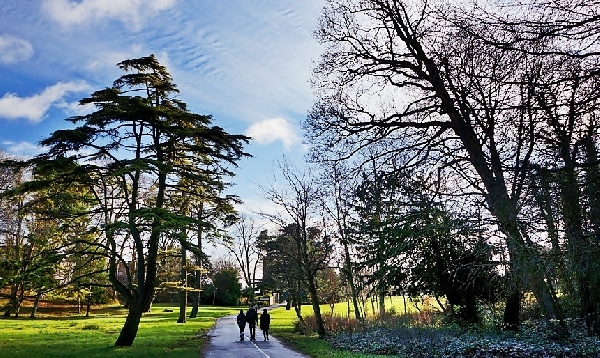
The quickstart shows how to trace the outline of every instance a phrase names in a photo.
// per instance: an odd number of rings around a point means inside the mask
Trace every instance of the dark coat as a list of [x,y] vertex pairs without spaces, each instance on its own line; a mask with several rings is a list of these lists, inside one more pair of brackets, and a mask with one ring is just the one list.
[[239,313],[237,317],[237,324],[240,328],[245,327],[247,317],[243,314],[245,313]]
[[251,308],[247,311],[246,316],[246,321],[251,327],[256,325],[258,322],[258,316],[256,311],[252,308]]
[[270,321],[270,314],[266,313],[262,313],[260,317],[260,329],[263,330],[267,330],[269,329]]

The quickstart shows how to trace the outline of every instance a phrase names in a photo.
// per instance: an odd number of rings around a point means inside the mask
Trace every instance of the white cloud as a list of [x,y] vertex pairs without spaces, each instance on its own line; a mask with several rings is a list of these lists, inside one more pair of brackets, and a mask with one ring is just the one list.
[[40,93],[29,97],[19,97],[15,94],[11,93],[6,93],[0,100],[0,118],[15,119],[23,118],[35,123],[40,122],[50,107],[54,105],[59,107],[64,105],[63,99],[67,93],[74,92],[79,92],[91,89],[85,82],[60,82],[47,88]]
[[251,125],[246,131],[246,135],[251,137],[256,142],[260,144],[269,144],[279,140],[281,141],[286,149],[290,149],[295,144],[301,142],[301,137],[297,134],[298,129],[284,119],[282,118],[273,118],[271,119],[267,119]]
[[78,101],[72,102],[60,101],[56,103],[56,107],[64,110],[67,114],[72,115],[84,115],[92,113],[96,108],[95,104],[90,104],[80,105]]
[[24,61],[32,57],[34,52],[33,47],[29,42],[23,39],[8,35],[0,35],[0,63],[6,64],[10,64]]
[[104,19],[109,19],[113,18],[121,21],[126,25],[130,24],[135,27],[139,27],[145,17],[154,15],[156,13],[169,8],[175,4],[175,0],[115,0],[111,1],[103,0],[84,0],[79,2],[68,0],[45,0],[41,8],[52,18],[64,26],[79,25]]
[[44,151],[44,148],[31,143],[23,141],[19,142],[6,141],[2,143],[2,144],[7,152],[14,155],[21,157],[32,157]]
[[[96,51],[93,55],[91,60],[84,67],[87,71],[103,73],[107,70],[117,72],[117,64],[124,60],[144,56],[148,56],[152,51],[146,48],[140,43],[130,44],[129,48],[119,51]],[[161,54],[157,54],[159,61],[164,65]]]

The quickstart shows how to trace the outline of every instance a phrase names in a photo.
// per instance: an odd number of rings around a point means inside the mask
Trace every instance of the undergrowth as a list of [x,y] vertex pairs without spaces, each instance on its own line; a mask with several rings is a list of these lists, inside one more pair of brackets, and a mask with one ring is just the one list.
[[[362,322],[352,318],[329,314],[322,315],[327,333],[325,338],[332,347],[344,351],[400,357],[449,357],[466,357],[470,358],[491,357],[538,358],[561,357],[565,358],[576,357],[600,357],[600,342],[597,337],[590,337],[586,335],[584,323],[578,319],[566,320],[571,336],[568,340],[558,341],[552,338],[551,331],[540,318],[532,314],[518,332],[505,331],[492,324],[472,325],[459,324],[455,318],[439,312],[424,311],[406,315],[387,314],[383,317],[369,318]],[[316,320],[313,315],[304,318],[305,323],[296,322],[294,332],[308,336],[314,335],[316,330]],[[488,317],[488,321],[496,323],[499,321]]]

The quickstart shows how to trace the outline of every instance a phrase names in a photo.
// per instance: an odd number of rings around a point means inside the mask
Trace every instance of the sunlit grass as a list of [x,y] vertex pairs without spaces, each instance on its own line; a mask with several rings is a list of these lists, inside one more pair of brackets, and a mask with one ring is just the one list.
[[[87,358],[102,357],[198,357],[206,333],[213,325],[216,318],[238,312],[239,308],[233,307],[223,307],[201,306],[197,319],[188,319],[186,324],[176,324],[179,308],[171,305],[155,305],[150,313],[145,314],[142,318],[136,339],[132,347],[113,347],[126,317],[126,311],[116,307],[94,310],[90,317],[74,314],[55,316],[45,313],[34,319],[28,319],[28,314],[24,314],[21,318],[0,318],[0,357],[14,358],[27,357],[83,357]],[[164,312],[169,308],[174,312]]]
[[[314,358],[371,358],[382,357],[379,355],[341,351],[332,347],[327,341],[318,338],[316,334],[308,335],[304,335],[294,332],[295,324],[298,319],[293,308],[287,311],[284,306],[271,311],[271,333],[282,340],[291,347]],[[393,311],[397,314],[401,315],[405,313],[412,314],[420,312],[408,298],[399,297],[387,297],[385,303],[386,311]],[[351,302],[349,311],[348,308],[348,302],[338,302],[333,307],[333,315],[338,317],[354,319],[354,308]],[[362,305],[360,310],[366,312],[367,317],[373,317],[378,313],[379,309],[377,302],[372,303],[369,301]],[[436,310],[440,308],[435,300],[427,299],[424,301],[415,302],[419,309],[424,310]],[[307,317],[315,314],[311,305],[302,305],[302,317]],[[328,315],[332,313],[332,309],[330,305],[320,305],[320,310],[323,315]]]
[[[399,315],[406,314],[413,314],[418,313],[423,310],[427,311],[434,310],[440,311],[442,310],[436,300],[432,297],[416,298],[411,300],[409,297],[395,296],[390,297],[386,296],[384,303],[386,312],[392,312]],[[355,318],[354,307],[351,301],[339,302],[334,305],[333,314],[335,316]],[[365,300],[364,304],[359,304],[361,313],[367,317],[377,316],[379,311],[379,304],[377,301]],[[330,305],[321,305],[321,314],[331,314],[332,312]],[[312,307],[310,307],[309,313],[313,315]]]

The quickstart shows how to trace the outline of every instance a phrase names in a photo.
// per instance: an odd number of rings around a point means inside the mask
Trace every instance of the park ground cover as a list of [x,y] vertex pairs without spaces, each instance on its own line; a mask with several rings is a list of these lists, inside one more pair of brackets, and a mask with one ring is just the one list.
[[[395,299],[390,303],[386,301],[386,307],[397,314],[390,315],[384,320],[370,319],[364,327],[343,325],[342,321],[348,321],[346,305],[337,304],[331,317],[328,305],[320,306],[327,326],[330,331],[326,339],[320,339],[308,329],[301,328],[297,321],[294,311],[278,308],[272,312],[272,333],[292,347],[314,358],[371,358],[384,356],[414,358],[438,357],[445,358],[485,358],[508,357],[512,358],[589,357],[600,357],[600,340],[596,337],[589,337],[583,329],[585,325],[576,319],[570,319],[566,321],[571,333],[570,339],[565,341],[556,340],[545,326],[542,320],[536,319],[527,320],[519,332],[502,331],[490,323],[479,326],[460,327],[454,323],[444,322],[443,317],[426,308],[419,312],[411,305],[406,307],[408,315],[404,315],[403,301]],[[303,306],[302,310],[307,322],[311,322],[312,306]]]
[[192,357],[197,358],[201,347],[204,343],[206,332],[213,326],[216,318],[238,312],[238,307],[224,307],[201,306],[198,318],[189,320],[184,324],[176,323],[179,313],[179,308],[173,305],[159,304],[153,306],[152,311],[142,317],[136,340],[132,347],[115,347],[114,343],[125,320],[126,312],[122,307],[105,307],[92,309],[90,317],[76,314],[76,309],[72,307],[66,308],[61,306],[59,310],[47,308],[41,310],[36,319],[30,319],[26,308],[20,318],[0,318],[0,358],[43,357],[120,357],[124,358],[133,357]]
[[[336,347],[328,338],[327,340],[319,339],[316,334],[304,331],[298,332],[299,327],[294,309],[286,310],[284,306],[271,311],[271,333],[283,341],[292,348],[314,358],[379,358],[382,354],[377,354],[365,352],[359,350],[351,351],[342,347]],[[386,303],[386,308],[393,312],[413,314],[418,312],[417,307],[423,308],[422,304],[407,302],[402,297],[394,297]],[[336,317],[340,320],[344,320],[348,318],[348,302],[334,304],[333,310],[330,305],[321,305],[321,312],[326,317]],[[314,313],[312,306],[308,305],[302,305],[302,314],[309,322]],[[378,309],[376,302],[374,306],[366,305],[365,308],[367,315],[372,315],[374,310]],[[350,316],[354,317],[351,312]],[[350,306],[350,310],[354,309]],[[330,318],[328,321],[332,322]]]

